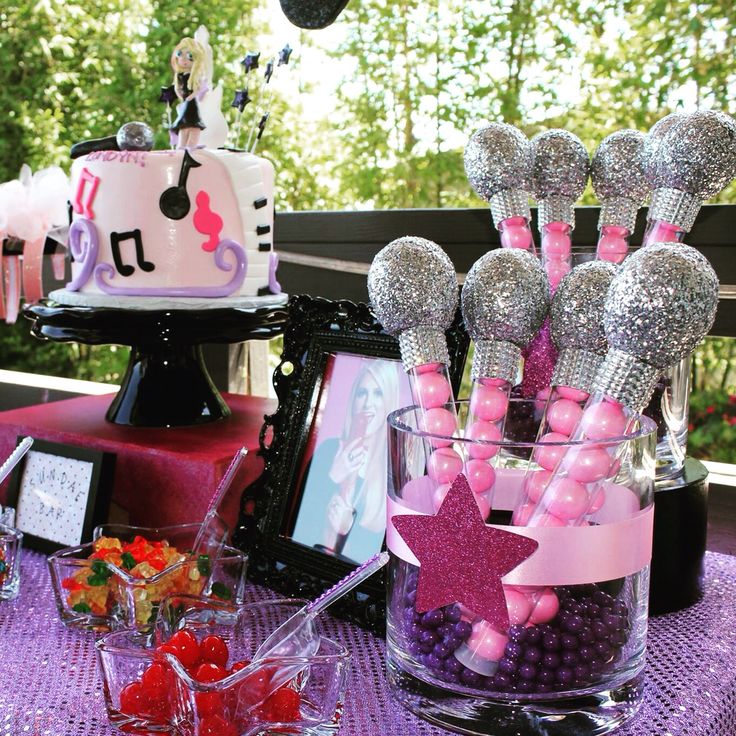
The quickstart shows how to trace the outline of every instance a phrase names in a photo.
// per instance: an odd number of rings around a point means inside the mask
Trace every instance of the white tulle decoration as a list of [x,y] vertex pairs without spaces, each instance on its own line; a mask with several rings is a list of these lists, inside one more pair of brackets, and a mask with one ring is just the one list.
[[68,222],[67,203],[69,195],[69,180],[65,172],[59,167],[51,167],[39,170],[33,175],[29,166],[24,163],[18,178],[0,185],[0,233],[5,237],[12,237],[25,241],[34,241],[46,236],[49,231],[64,227]]

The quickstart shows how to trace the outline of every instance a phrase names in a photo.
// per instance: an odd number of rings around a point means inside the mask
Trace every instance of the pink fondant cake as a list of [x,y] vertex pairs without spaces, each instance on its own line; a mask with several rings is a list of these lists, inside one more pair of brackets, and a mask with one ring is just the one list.
[[72,257],[72,280],[63,291],[53,292],[55,300],[74,304],[140,306],[173,300],[184,306],[200,306],[281,292],[276,277],[277,256],[273,248],[273,205],[274,171],[271,162],[250,153],[203,148],[159,151],[95,151],[73,161],[70,199],[74,216],[69,235],[69,247]]

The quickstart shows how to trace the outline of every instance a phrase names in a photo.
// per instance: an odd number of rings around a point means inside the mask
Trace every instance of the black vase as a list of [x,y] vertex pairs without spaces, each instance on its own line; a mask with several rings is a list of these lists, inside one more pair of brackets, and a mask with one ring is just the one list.
[[292,24],[305,29],[320,29],[331,25],[350,0],[280,0],[282,9],[287,18]]

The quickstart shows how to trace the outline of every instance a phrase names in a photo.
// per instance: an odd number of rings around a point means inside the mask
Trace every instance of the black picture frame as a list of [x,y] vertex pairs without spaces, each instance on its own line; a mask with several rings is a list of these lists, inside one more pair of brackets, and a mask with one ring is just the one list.
[[[33,446],[14,469],[10,479],[7,501],[8,505],[16,508],[16,527],[24,532],[24,544],[28,547],[49,554],[68,546],[74,546],[92,541],[92,532],[96,526],[106,521],[112,494],[112,484],[116,458],[114,454],[62,443],[58,443],[44,440],[34,440]],[[52,470],[57,470],[62,474],[65,460],[80,461],[91,465],[91,472],[88,485],[77,490],[86,496],[83,519],[69,519],[73,531],[79,530],[79,541],[70,538],[64,542],[47,539],[32,532],[35,527],[24,521],[19,503],[23,498],[23,494],[28,492],[28,483],[33,482],[29,477],[29,463],[32,453],[38,453],[51,458]],[[18,443],[24,438],[18,436]]]
[[[242,497],[239,523],[234,536],[237,545],[250,553],[249,578],[284,594],[310,598],[316,596],[355,568],[350,562],[305,546],[284,535],[285,519],[298,505],[293,496],[301,491],[294,488],[312,427],[315,401],[329,356],[338,352],[370,357],[400,359],[398,341],[384,332],[367,305],[344,300],[334,301],[306,296],[295,296],[289,300],[281,359],[273,374],[273,382],[279,403],[277,411],[265,417],[259,437],[259,455],[264,459],[264,470],[259,479],[245,490]],[[335,604],[330,611],[379,634],[385,629],[385,575],[377,574]],[[459,387],[470,342],[458,314],[447,334],[451,362],[450,373],[455,392]]]

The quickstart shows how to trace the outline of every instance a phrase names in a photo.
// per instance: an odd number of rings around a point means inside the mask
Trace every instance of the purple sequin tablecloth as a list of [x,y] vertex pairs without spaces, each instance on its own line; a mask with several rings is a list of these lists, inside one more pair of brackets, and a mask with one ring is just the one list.
[[[108,726],[93,645],[95,635],[67,629],[58,620],[44,558],[40,554],[26,552],[23,560],[21,594],[14,602],[0,604],[0,736],[110,736],[121,733]],[[635,719],[617,731],[617,736],[734,736],[736,729],[736,557],[708,553],[707,560],[708,587],[705,599],[691,609],[651,620],[647,669],[646,699]],[[344,642],[352,653],[353,661],[341,736],[439,736],[448,732],[421,721],[392,701],[388,692],[383,668],[384,642],[351,625],[330,619],[325,626],[327,634]],[[252,588],[251,598],[273,596]]]

